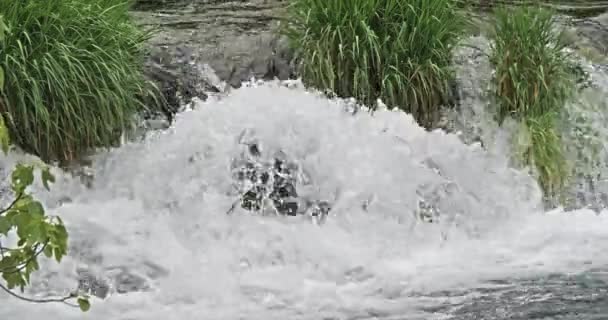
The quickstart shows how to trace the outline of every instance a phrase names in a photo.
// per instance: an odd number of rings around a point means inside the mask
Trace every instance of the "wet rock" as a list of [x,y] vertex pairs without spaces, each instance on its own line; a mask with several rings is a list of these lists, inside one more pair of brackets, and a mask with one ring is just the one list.
[[208,91],[219,90],[212,84],[207,84],[207,80],[214,77],[213,71],[205,65],[201,63],[197,56],[192,53],[192,49],[185,47],[168,48],[166,47],[156,47],[151,50],[151,54],[146,63],[146,74],[151,80],[157,84],[166,103],[164,112],[171,118],[172,115],[180,111],[182,106],[189,103],[195,98],[206,100]]
[[89,271],[84,269],[77,270],[78,276],[78,290],[97,297],[101,299],[105,299],[109,295],[111,288],[108,282],[104,280],[97,277]]
[[240,197],[239,204],[241,208],[253,212],[264,213],[269,211],[279,215],[289,216],[306,215],[317,221],[323,221],[331,209],[331,204],[327,201],[322,201],[308,198],[298,193],[297,186],[303,182],[302,173],[297,164],[289,160],[283,155],[279,154],[266,159],[258,143],[252,143],[246,146],[246,151],[232,163],[233,176],[235,183],[235,187]]
[[288,3],[280,0],[263,0],[241,1],[236,0],[218,1],[196,0],[183,1],[179,0],[158,1],[152,0],[140,0],[135,4],[133,15],[138,23],[145,27],[155,27],[158,31],[149,42],[149,54],[146,65],[146,74],[158,85],[167,101],[165,112],[169,117],[180,110],[180,106],[188,103],[194,98],[205,99],[208,93],[217,93],[226,92],[230,87],[239,88],[242,81],[247,81],[254,77],[258,79],[271,79],[275,77],[284,80],[295,77],[295,65],[292,52],[288,47],[286,39],[278,34],[277,29],[282,11]]
[[77,270],[78,280],[78,290],[95,296],[102,299],[107,298],[111,293],[124,294],[131,292],[146,291],[151,289],[150,281],[157,278],[167,275],[167,271],[160,267],[150,263],[144,263],[143,269],[141,265],[137,267],[138,273],[131,269],[131,267],[122,266],[106,268],[99,272],[94,272],[90,269],[86,268],[80,268]]
[[115,285],[115,289],[117,293],[122,294],[128,293],[130,292],[145,291],[150,289],[147,279],[139,275],[135,274],[131,272],[126,268],[120,268],[114,272],[112,279]]
[[606,62],[606,57],[608,54],[608,12],[592,18],[573,19],[567,22],[568,26],[566,33],[566,39],[571,47],[582,53],[589,59],[597,63]]

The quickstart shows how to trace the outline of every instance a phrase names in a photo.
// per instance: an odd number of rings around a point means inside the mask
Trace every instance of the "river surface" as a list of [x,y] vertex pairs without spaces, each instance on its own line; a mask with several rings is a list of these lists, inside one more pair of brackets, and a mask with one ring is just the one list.
[[[35,305],[0,295],[0,319],[225,320],[485,319],[552,319],[593,320],[608,319],[608,213],[582,209],[568,212],[558,209],[548,212],[541,209],[540,190],[529,174],[511,168],[499,143],[488,153],[479,144],[465,145],[458,136],[440,131],[426,132],[407,114],[385,110],[352,114],[352,105],[342,100],[331,100],[297,87],[291,89],[273,82],[236,89],[227,97],[196,104],[192,110],[179,114],[174,127],[96,156],[91,170],[94,178],[87,188],[80,179],[55,169],[58,180],[49,193],[37,185],[35,191],[51,214],[62,215],[70,233],[71,254],[60,264],[45,261],[28,295],[63,294],[74,288],[83,269],[109,286],[105,298],[92,298],[92,309],[86,314],[62,304]],[[299,198],[329,203],[332,209],[322,223],[305,216],[277,216],[271,213],[253,213],[237,206],[230,210],[242,191],[235,184],[233,167],[254,142],[261,150],[260,162],[280,156],[294,164],[300,174],[297,183]],[[433,224],[417,218],[422,207],[434,209]],[[13,153],[2,162],[4,169],[27,157]]]

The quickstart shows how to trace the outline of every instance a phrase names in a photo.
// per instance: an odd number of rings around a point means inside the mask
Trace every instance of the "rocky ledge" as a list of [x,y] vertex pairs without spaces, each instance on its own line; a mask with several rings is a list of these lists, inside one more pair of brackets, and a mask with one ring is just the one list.
[[[132,13],[138,23],[147,28],[155,28],[157,32],[149,43],[149,54],[146,64],[146,75],[158,84],[168,102],[168,108],[164,111],[169,118],[194,98],[206,99],[208,93],[221,93],[241,86],[241,81],[247,81],[254,77],[258,79],[270,79],[277,78],[283,80],[297,77],[294,56],[286,41],[277,31],[288,1],[281,0],[137,0]],[[595,17],[568,20],[569,40],[572,47],[590,60],[600,64],[606,64],[608,36],[608,14],[603,14]]]
[[242,81],[247,81],[254,77],[258,79],[270,79],[277,78],[282,80],[293,78],[295,74],[293,55],[288,47],[286,39],[280,36],[277,30],[282,12],[286,4],[284,0],[187,0],[140,0],[135,5],[133,15],[140,24],[147,28],[155,28],[157,32],[150,42],[150,50],[146,68],[147,75],[158,84],[169,103],[169,114],[179,111],[180,106],[194,98],[205,99],[208,92],[224,92],[231,87],[236,88],[240,87]]

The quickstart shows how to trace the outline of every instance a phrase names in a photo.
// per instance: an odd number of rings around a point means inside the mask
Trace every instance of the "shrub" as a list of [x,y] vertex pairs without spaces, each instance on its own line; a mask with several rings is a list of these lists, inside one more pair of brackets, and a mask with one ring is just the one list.
[[4,89],[0,101],[0,111],[6,122],[12,140],[26,151],[31,152],[46,160],[70,159],[92,148],[110,146],[130,122],[133,114],[144,107],[138,98],[148,90],[143,74],[142,45],[149,35],[135,27],[128,14],[129,2],[125,0],[0,0],[0,11],[8,28],[4,38],[0,43],[0,65],[5,71]]
[[500,8],[495,11],[495,26],[493,34],[494,41],[490,58],[496,70],[494,81],[498,106],[498,119],[501,123],[507,117],[513,117],[521,121],[523,130],[528,131],[529,140],[527,156],[520,159],[526,164],[532,165],[538,170],[539,182],[547,197],[554,197],[557,191],[563,187],[567,180],[569,169],[563,153],[560,134],[556,127],[557,121],[568,101],[575,91],[576,83],[574,78],[571,74],[572,66],[568,56],[563,50],[565,46],[562,42],[561,32],[555,30],[553,12],[546,9],[527,6],[511,9]]
[[464,29],[464,19],[458,13],[452,0],[295,0],[288,8],[289,22],[284,30],[292,45],[299,53],[302,64],[299,71],[305,84],[324,90],[328,90],[341,97],[353,97],[372,108],[380,97],[388,107],[398,107],[411,114],[423,125],[429,127],[436,119],[438,107],[447,102],[453,73],[450,67],[451,51]]

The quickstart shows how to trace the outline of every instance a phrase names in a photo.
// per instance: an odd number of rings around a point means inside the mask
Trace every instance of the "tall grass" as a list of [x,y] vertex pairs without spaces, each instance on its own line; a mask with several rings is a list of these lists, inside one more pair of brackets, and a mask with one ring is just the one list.
[[353,97],[372,108],[380,97],[388,107],[398,107],[412,114],[422,125],[430,127],[437,118],[439,106],[447,102],[453,73],[450,67],[451,51],[457,42],[464,28],[464,19],[456,10],[453,0],[293,0],[288,9],[288,23],[284,31],[299,54],[301,61],[300,73],[305,84],[345,97]]
[[565,184],[569,174],[568,164],[563,153],[561,136],[556,125],[565,105],[575,92],[576,85],[569,58],[563,50],[565,46],[562,41],[561,32],[555,28],[553,11],[530,6],[510,9],[500,8],[495,11],[495,26],[493,34],[494,41],[491,54],[491,60],[496,70],[494,81],[498,103],[498,119],[501,123],[506,117],[513,117],[521,121],[523,129],[529,137],[526,151],[521,159],[525,165],[533,165],[536,169],[540,184],[548,199],[554,199]]
[[128,12],[130,4],[127,0],[0,0],[0,11],[8,28],[4,38],[0,43],[0,65],[5,73],[5,81],[0,102],[0,111],[8,126],[13,141],[27,151],[37,154],[46,160],[60,160],[71,159],[92,148],[110,146],[130,122],[133,114],[145,107],[138,97],[145,95],[149,88],[143,76],[143,44],[150,34],[139,30],[130,19]]

